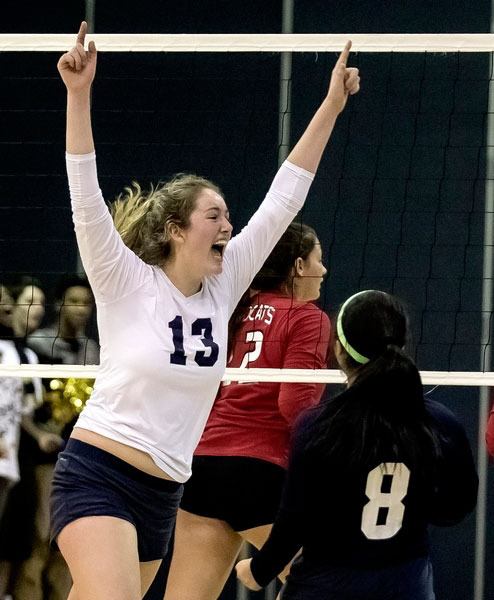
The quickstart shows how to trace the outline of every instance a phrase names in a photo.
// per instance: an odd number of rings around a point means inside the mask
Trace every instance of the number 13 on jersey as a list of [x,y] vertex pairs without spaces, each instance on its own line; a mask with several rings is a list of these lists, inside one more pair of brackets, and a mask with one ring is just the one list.
[[[218,359],[219,349],[218,344],[213,340],[212,331],[212,323],[210,318],[198,318],[191,324],[191,335],[200,337],[201,342],[208,351],[197,351],[194,356],[194,360],[200,367],[209,367],[214,365]],[[172,332],[173,337],[174,351],[170,356],[170,362],[173,364],[182,365],[186,365],[186,357],[184,349],[184,333],[183,320],[181,316],[177,315],[168,325]]]

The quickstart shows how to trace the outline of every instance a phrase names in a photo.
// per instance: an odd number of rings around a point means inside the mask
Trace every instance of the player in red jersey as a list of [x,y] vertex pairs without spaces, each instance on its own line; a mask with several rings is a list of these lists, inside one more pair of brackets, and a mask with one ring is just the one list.
[[[324,386],[320,384],[280,383],[243,383],[233,381],[222,384],[193,460],[193,474],[185,487],[176,527],[174,551],[165,596],[166,600],[175,598],[201,600],[215,600],[222,590],[243,542],[247,541],[259,548],[267,538],[278,508],[287,464],[290,430],[299,412],[319,402]],[[229,367],[284,368],[322,368],[326,367],[330,335],[329,317],[311,302],[319,297],[321,284],[326,271],[322,261],[321,246],[313,229],[300,223],[293,223],[283,236],[254,280],[250,289],[232,317]]]

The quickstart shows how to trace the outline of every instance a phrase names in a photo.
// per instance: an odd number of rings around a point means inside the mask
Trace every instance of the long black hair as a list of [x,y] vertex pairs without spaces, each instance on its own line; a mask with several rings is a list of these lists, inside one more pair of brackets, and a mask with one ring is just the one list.
[[256,275],[249,288],[242,297],[232,315],[229,324],[228,347],[230,351],[236,335],[251,301],[252,292],[274,292],[281,291],[285,286],[288,290],[292,290],[293,270],[297,258],[306,259],[315,247],[318,240],[316,232],[309,226],[300,222],[292,222],[288,227]]
[[342,360],[354,378],[347,390],[328,403],[316,422],[313,436],[307,447],[309,452],[314,451],[333,464],[343,464],[349,472],[365,465],[371,468],[382,462],[404,462],[411,469],[416,469],[421,476],[430,477],[435,469],[440,450],[438,434],[429,420],[425,407],[421,378],[415,363],[404,350],[408,336],[408,318],[403,305],[398,299],[384,292],[371,290],[354,295],[344,304],[338,316],[337,330],[338,340],[344,350]]

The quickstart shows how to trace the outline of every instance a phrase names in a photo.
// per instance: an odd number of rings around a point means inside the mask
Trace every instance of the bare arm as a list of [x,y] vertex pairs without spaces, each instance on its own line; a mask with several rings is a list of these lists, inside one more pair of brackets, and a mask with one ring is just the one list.
[[94,151],[94,144],[91,125],[90,108],[90,90],[95,75],[97,58],[96,48],[94,42],[90,42],[87,52],[84,48],[85,38],[87,30],[87,24],[84,20],[81,24],[77,37],[76,45],[59,59],[57,67],[61,77],[67,89],[67,116],[66,149],[69,154],[87,154]]
[[317,171],[321,157],[333,130],[337,117],[343,110],[349,96],[358,92],[360,79],[358,69],[354,68],[347,68],[346,64],[349,56],[351,45],[351,41],[348,41],[332,72],[328,93],[303,134],[287,158],[288,161],[313,173]]

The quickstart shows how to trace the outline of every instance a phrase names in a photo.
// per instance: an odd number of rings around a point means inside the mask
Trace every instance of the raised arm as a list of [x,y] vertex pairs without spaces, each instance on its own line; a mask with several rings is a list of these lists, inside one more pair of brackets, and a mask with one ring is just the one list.
[[67,89],[67,131],[66,135],[67,167],[74,224],[82,262],[97,301],[109,302],[131,292],[142,284],[149,268],[126,246],[115,229],[112,218],[104,201],[98,182],[91,123],[90,96],[91,85],[95,77],[97,55],[94,42],[90,42],[87,52],[84,47],[87,28],[86,22],[82,22],[77,36],[76,45],[61,57],[57,66],[62,79]]
[[76,44],[70,51],[62,55],[58,62],[57,67],[63,81],[67,89],[67,115],[66,148],[68,153],[81,155],[90,153],[94,151],[94,145],[91,125],[90,108],[90,89],[95,76],[97,57],[96,47],[93,41],[89,42],[88,51],[84,49],[85,38],[87,30],[87,23],[83,21],[78,32]]
[[287,158],[287,161],[315,174],[319,165],[321,157],[333,130],[338,115],[343,111],[349,95],[353,95],[359,91],[360,81],[358,69],[354,68],[347,68],[347,63],[351,47],[351,41],[348,41],[333,69],[327,95],[312,119],[307,128]]
[[339,113],[344,109],[348,96],[358,92],[360,80],[357,69],[348,69],[346,65],[352,43],[348,41],[333,70],[327,94],[305,131],[274,178],[267,196],[246,227],[227,245],[224,270],[232,283],[231,302],[231,312],[234,307],[291,221],[302,207]]

